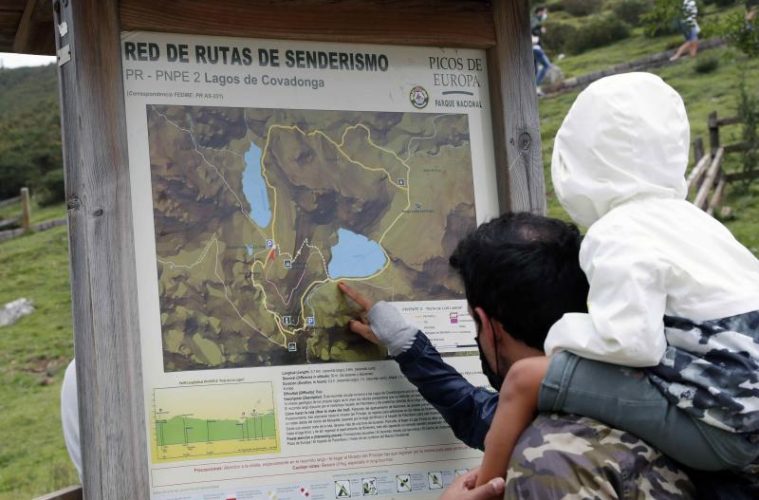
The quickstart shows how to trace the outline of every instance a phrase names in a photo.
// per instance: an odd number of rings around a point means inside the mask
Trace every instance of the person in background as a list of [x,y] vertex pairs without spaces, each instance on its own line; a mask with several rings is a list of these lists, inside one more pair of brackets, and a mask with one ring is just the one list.
[[531,26],[532,46],[536,75],[536,89],[539,96],[544,95],[541,86],[548,70],[552,65],[544,50],[542,44],[542,34],[546,32],[544,24],[548,16],[548,9],[544,6],[539,6],[534,9],[534,13],[531,19]]
[[82,474],[82,464],[79,425],[79,415],[76,376],[76,369],[75,360],[72,360],[66,368],[62,384],[60,406],[63,434],[66,447],[72,462],[76,469],[81,482]]
[[684,0],[682,7],[682,16],[680,25],[685,41],[677,50],[674,55],[669,60],[674,61],[678,59],[687,52],[692,58],[697,55],[699,44],[699,38],[700,28],[697,21],[698,11],[696,0]]
[[759,11],[759,0],[746,0],[745,10],[746,8],[745,19],[748,24],[752,24],[756,18]]

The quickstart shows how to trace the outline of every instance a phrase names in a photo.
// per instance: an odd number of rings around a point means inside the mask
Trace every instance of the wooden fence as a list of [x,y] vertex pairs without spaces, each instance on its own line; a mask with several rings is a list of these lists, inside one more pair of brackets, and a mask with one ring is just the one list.
[[0,231],[7,229],[14,229],[19,227],[24,231],[30,230],[31,226],[31,202],[28,188],[25,187],[20,189],[20,196],[0,201],[0,208],[7,207],[19,203],[21,206],[21,212],[19,216],[4,220],[0,218]]
[[0,200],[0,208],[3,208],[20,202],[21,198],[20,196],[16,196],[18,197],[9,198],[4,200]]
[[741,123],[741,119],[737,117],[718,118],[718,114],[715,110],[708,116],[709,139],[710,153],[705,155],[703,139],[699,137],[693,142],[695,165],[687,177],[687,184],[689,191],[689,196],[695,205],[712,215],[721,207],[727,185],[731,181],[747,179],[753,176],[759,176],[759,172],[725,173],[724,168],[725,156],[731,153],[745,151],[752,146],[744,142],[722,145],[720,141],[720,128],[722,127]]
[[38,232],[50,229],[67,224],[67,219],[65,218],[42,222],[31,226],[28,230],[21,228],[4,231],[0,231],[0,242],[20,236],[30,231],[33,232]]
[[20,192],[20,196],[0,201],[0,208],[7,207],[16,204],[20,204],[20,216],[2,220],[4,219],[0,219],[0,242],[8,240],[32,231],[36,232],[67,224],[66,218],[52,220],[43,222],[33,225],[31,223],[31,201],[28,187],[23,187]]

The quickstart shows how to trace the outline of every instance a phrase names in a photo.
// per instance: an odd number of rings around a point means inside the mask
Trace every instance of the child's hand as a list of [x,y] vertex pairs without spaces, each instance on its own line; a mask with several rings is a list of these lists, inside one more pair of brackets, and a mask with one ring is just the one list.
[[349,325],[349,329],[353,332],[359,335],[365,339],[375,344],[380,344],[379,340],[370,327],[368,322],[367,315],[374,303],[370,300],[362,295],[354,289],[342,282],[338,282],[338,289],[361,307],[360,320],[350,320]]
[[505,483],[503,478],[496,478],[481,486],[475,487],[477,480],[479,469],[475,469],[459,477],[444,491],[439,500],[485,500],[495,498],[501,498],[505,489],[504,485]]

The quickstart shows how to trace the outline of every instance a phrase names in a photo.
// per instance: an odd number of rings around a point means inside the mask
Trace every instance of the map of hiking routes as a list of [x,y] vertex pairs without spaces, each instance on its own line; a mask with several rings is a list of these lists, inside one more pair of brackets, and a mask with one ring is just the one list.
[[466,114],[294,110],[249,108],[148,105],[147,113],[164,363],[165,371],[382,359],[386,353],[347,331],[347,322],[356,312],[335,286],[341,279],[376,300],[402,301],[463,299],[463,287],[448,267],[448,258],[458,241],[476,226],[469,131]]

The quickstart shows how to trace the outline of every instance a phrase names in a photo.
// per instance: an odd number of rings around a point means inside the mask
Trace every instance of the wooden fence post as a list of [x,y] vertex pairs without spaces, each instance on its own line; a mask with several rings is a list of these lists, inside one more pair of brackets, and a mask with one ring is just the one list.
[[29,190],[26,186],[20,189],[20,198],[22,211],[21,226],[25,233],[31,229],[31,205],[30,201]]
[[703,140],[700,136],[693,141],[694,161],[694,165],[698,164],[698,163],[704,155],[704,147]]
[[703,182],[700,186],[693,202],[697,207],[705,210],[707,207],[707,202],[710,191],[720,175],[724,152],[724,148],[719,148],[708,169]]
[[714,158],[720,146],[718,116],[716,111],[712,111],[708,116],[708,123],[710,146],[710,154],[712,158]]

